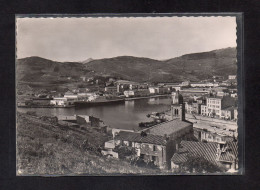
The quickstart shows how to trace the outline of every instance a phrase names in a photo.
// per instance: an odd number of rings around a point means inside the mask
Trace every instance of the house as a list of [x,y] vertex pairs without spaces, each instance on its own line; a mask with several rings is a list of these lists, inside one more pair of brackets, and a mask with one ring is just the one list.
[[230,80],[235,80],[236,79],[236,75],[229,75],[228,78]]
[[211,97],[207,97],[207,104],[206,102],[207,108],[207,116],[215,117],[215,116],[220,118],[221,116],[221,110],[231,106],[235,106],[236,104],[236,99],[228,96],[221,97],[217,96],[209,96]]
[[189,156],[203,157],[204,158],[209,162],[219,168],[224,172],[226,172],[230,169],[238,170],[238,149],[237,142],[228,142],[225,144],[212,143],[208,143],[189,141],[181,141],[180,145],[177,150],[176,152],[171,159],[171,167],[172,171],[177,171],[181,168],[183,163],[184,163],[188,160]]
[[156,87],[150,87],[148,88],[150,93],[150,94],[154,94],[158,93],[156,89]]
[[73,105],[74,104],[74,100],[69,98],[61,97],[54,97],[53,100],[50,100],[50,105],[63,106]]
[[117,87],[113,86],[109,86],[105,87],[104,91],[110,93],[116,93],[117,91]]
[[185,120],[185,111],[183,102],[183,98],[178,91],[172,94],[171,114],[172,120],[158,124],[146,129],[136,132],[120,131],[114,138],[116,145],[122,145],[135,147],[137,150],[139,158],[143,159],[145,161],[153,161],[155,165],[161,168],[170,168],[170,160],[174,153],[176,149],[175,148],[183,139],[190,140],[194,140],[193,131],[193,124]]
[[79,77],[83,80],[82,81],[86,82],[84,81],[86,81],[86,77],[84,76]]
[[231,97],[236,98],[237,97],[237,93],[234,93],[230,94]]
[[138,87],[139,83],[131,81],[125,80],[118,80],[113,83],[116,84],[117,88],[117,92],[125,92],[123,91],[128,90],[135,89],[137,85]]
[[69,91],[64,94],[64,98],[67,98],[77,100],[78,99],[78,95],[73,93]]
[[205,105],[201,105],[201,115],[206,116],[207,114],[207,106]]
[[190,81],[183,81],[181,84],[181,86],[189,86],[190,85]]
[[124,91],[124,95],[127,97],[136,96],[146,96],[150,94],[149,90],[147,89],[140,89],[136,90],[130,90]]
[[238,134],[236,130],[228,129],[222,126],[216,125],[195,125],[193,129],[194,129],[194,135],[197,139],[198,140],[202,142],[214,142],[222,144],[227,142],[228,141],[233,141],[235,137],[236,139],[238,135]]
[[126,90],[128,91],[124,91],[124,95],[127,97],[130,97],[135,95],[135,91],[131,90]]
[[236,106],[234,109],[234,120],[237,121],[238,117],[238,108]]
[[192,101],[187,101],[189,102],[185,102],[185,109],[186,113],[192,113],[193,111],[192,105]]
[[230,120],[234,119],[234,107],[227,107],[221,110],[221,118],[224,119]]
[[165,137],[156,135],[149,134],[141,135],[142,133],[133,132],[121,131],[114,137],[115,146],[120,145],[135,147],[137,151],[137,156],[147,162],[150,161],[154,161],[154,164],[160,167],[166,167],[166,152],[167,140]]

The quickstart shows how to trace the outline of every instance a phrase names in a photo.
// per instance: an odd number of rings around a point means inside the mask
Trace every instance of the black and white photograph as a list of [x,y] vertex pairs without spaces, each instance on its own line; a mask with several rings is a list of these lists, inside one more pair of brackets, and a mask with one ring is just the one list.
[[16,176],[100,176],[131,175],[239,175],[243,173],[242,151],[240,139],[243,125],[239,125],[242,115],[240,101],[238,68],[241,63],[241,48],[238,48],[238,27],[236,15],[216,16],[194,16],[185,14],[181,16],[172,15],[166,16],[131,16],[127,15],[69,16],[16,15],[16,161]]

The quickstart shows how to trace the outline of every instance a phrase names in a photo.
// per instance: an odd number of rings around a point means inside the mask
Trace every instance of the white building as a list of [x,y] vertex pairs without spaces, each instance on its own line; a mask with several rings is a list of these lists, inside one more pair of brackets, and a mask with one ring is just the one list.
[[236,75],[229,75],[228,78],[229,80],[236,79]]
[[201,115],[202,115],[206,116],[207,114],[207,106],[205,105],[201,105]]
[[71,99],[63,97],[54,97],[53,100],[50,101],[50,105],[62,106],[73,105],[74,103],[73,99]]
[[207,98],[207,102],[208,114],[206,115],[216,115],[220,117],[221,115],[221,98],[219,97],[209,97],[211,98]]
[[134,94],[136,93],[132,90],[126,90],[128,91],[124,91],[124,95],[127,97],[136,95]]

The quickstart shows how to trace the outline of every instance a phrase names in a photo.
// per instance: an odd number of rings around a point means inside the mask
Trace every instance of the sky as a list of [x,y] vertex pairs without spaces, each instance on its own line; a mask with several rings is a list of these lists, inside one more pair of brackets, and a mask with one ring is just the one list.
[[124,17],[102,17],[94,18],[86,17],[84,18],[17,18],[16,22],[17,34],[16,38],[17,58],[21,58],[33,56],[37,56],[57,61],[83,61],[89,58],[97,59],[114,57],[119,56],[126,56],[146,57],[159,60],[167,59],[191,53],[201,52],[230,47],[236,47],[236,17],[138,17],[132,17],[128,18]]

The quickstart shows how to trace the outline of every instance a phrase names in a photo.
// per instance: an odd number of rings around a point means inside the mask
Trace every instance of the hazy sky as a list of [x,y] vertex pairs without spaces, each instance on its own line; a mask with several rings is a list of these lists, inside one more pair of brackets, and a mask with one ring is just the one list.
[[127,55],[141,57],[147,57],[155,59],[166,59],[191,53],[207,51],[229,47],[236,47],[236,21],[235,17],[148,17],[144,18],[140,17],[136,18],[110,18],[107,17],[103,18],[17,18],[17,58],[22,58],[32,56],[38,56],[49,59],[59,61],[82,61],[91,58],[96,59]]

